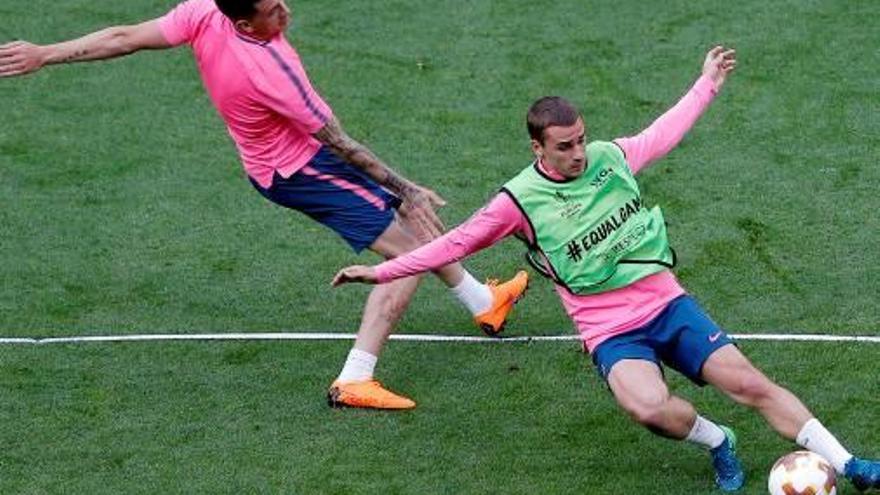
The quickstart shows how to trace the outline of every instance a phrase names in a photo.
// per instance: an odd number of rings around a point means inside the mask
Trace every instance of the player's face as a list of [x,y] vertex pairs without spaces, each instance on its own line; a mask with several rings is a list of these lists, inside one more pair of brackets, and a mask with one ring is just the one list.
[[241,21],[247,25],[242,27],[249,34],[258,39],[267,40],[272,38],[283,32],[289,25],[291,12],[284,0],[261,0],[256,5],[256,13],[249,21]]
[[568,179],[576,178],[582,174],[586,167],[585,151],[586,133],[583,121],[579,118],[575,124],[567,127],[559,126],[548,127],[544,131],[544,143],[532,139],[532,149],[538,159],[547,167],[557,172],[564,177]]

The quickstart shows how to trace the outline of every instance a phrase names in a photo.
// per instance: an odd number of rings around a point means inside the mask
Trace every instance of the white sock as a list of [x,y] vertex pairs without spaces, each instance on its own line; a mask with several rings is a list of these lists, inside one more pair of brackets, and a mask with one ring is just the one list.
[[843,474],[845,464],[853,457],[825,427],[815,417],[806,422],[796,437],[796,443],[805,448],[826,458],[834,467],[837,472]]
[[348,355],[347,359],[337,381],[363,381],[372,379],[376,363],[378,358],[370,353],[354,348],[352,348]]
[[723,443],[726,437],[725,433],[717,424],[698,415],[697,414],[695,422],[690,432],[686,438],[687,441],[703,445],[711,449],[718,447]]
[[491,308],[493,299],[492,293],[488,286],[477,281],[466,269],[462,281],[456,286],[450,289],[456,296],[474,316],[481,314],[487,311]]

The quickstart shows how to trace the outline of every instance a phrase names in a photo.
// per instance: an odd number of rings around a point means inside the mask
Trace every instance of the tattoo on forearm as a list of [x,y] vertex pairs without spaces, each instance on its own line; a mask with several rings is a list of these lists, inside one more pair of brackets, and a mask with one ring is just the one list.
[[61,59],[62,64],[63,63],[80,60],[90,53],[87,49],[80,49],[75,51],[71,54]]
[[386,168],[386,178],[383,184],[394,191],[398,192],[401,196],[405,196],[415,191],[410,184],[397,175],[391,170]]
[[407,181],[398,175],[386,165],[365,146],[351,138],[343,131],[335,119],[331,119],[316,135],[317,139],[330,147],[339,155],[353,165],[357,166],[376,181],[404,197],[414,191],[412,185]]

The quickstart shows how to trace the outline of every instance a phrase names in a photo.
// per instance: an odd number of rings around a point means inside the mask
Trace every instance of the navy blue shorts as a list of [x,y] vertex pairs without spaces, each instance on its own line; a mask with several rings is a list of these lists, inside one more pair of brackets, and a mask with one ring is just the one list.
[[661,362],[678,371],[698,385],[705,385],[701,371],[705,362],[712,353],[725,345],[733,344],[733,340],[713,321],[707,316],[695,299],[686,294],[673,300],[659,315],[646,325],[638,329],[611,338],[601,343],[592,353],[592,359],[599,373],[606,381],[614,364],[623,359],[637,359],[651,361],[662,367]]
[[374,182],[364,173],[338,156],[325,146],[321,148],[308,164],[286,179],[275,173],[271,186],[267,190],[251,179],[252,184],[264,197],[277,204],[303,213],[333,230],[347,242],[356,253],[368,247],[387,229],[394,219],[396,209],[401,205],[401,200]]

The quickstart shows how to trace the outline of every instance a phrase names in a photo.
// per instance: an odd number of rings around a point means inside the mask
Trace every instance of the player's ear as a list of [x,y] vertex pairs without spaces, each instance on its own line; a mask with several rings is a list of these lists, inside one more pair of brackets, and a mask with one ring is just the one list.
[[543,157],[543,152],[544,148],[542,144],[538,141],[534,139],[531,139],[531,148],[535,156],[539,159]]
[[246,19],[237,19],[234,24],[237,30],[248,34],[253,33],[254,28],[252,24]]

